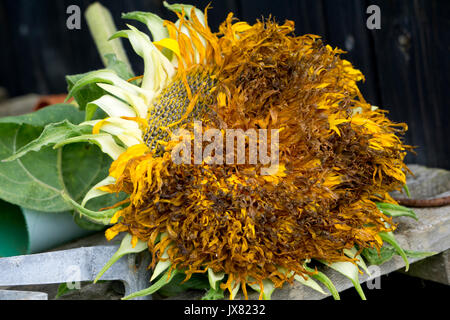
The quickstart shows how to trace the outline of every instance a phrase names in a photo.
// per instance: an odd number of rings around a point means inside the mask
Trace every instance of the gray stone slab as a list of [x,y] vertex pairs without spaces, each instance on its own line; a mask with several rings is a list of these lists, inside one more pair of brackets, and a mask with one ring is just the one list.
[[[17,286],[69,283],[74,287],[82,282],[93,281],[99,273],[101,269],[108,261],[118,249],[118,245],[104,246],[85,247],[45,253],[5,258],[0,258],[0,286],[6,287]],[[122,281],[125,287],[125,294],[129,294],[147,288],[150,278],[150,274],[147,270],[150,260],[150,255],[147,251],[141,254],[133,254],[123,257],[110,267],[101,278],[103,280],[118,280]],[[149,299],[152,297],[145,297],[141,299]]]
[[450,285],[450,250],[446,250],[446,251],[413,264],[407,274],[415,277],[440,283],[447,285]]
[[0,300],[48,300],[48,296],[47,293],[38,292],[26,291],[3,290],[0,290]]
[[[437,197],[438,195],[442,196],[445,192],[445,196],[450,190],[450,171],[444,169],[434,168],[430,168],[415,164],[409,164],[408,166],[415,176],[409,175],[407,177],[407,184],[411,194],[411,198],[416,199],[424,199]],[[405,193],[393,192],[392,195],[399,198],[406,198]]]

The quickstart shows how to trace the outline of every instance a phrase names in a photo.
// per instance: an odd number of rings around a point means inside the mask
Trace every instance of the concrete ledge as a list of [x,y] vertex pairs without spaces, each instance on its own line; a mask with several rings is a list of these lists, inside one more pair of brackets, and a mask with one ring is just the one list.
[[446,251],[439,254],[420,261],[413,264],[407,274],[411,276],[417,277],[423,279],[440,283],[447,285],[450,285],[450,250],[446,250]]
[[48,296],[47,293],[38,292],[24,291],[1,290],[0,290],[0,300],[48,300]]

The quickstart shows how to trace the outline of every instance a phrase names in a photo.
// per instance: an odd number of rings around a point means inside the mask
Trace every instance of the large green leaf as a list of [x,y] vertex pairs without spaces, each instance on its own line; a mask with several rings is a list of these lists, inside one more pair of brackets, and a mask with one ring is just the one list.
[[84,134],[90,133],[91,129],[87,126],[82,126],[74,125],[66,120],[56,123],[52,123],[46,126],[43,131],[41,135],[37,139],[32,141],[23,147],[18,150],[15,154],[8,158],[2,161],[13,161],[20,158],[29,152],[33,151],[38,152],[44,147],[56,144],[67,139]]
[[76,107],[70,104],[58,104],[51,106],[47,107],[35,112],[23,115],[0,118],[0,124],[5,123],[23,125],[21,124],[26,124],[31,125],[37,127],[45,127],[47,124],[60,122],[64,120],[67,120],[73,124],[78,124],[84,121],[84,113],[80,112]]
[[[55,150],[50,147],[42,147],[39,152],[29,152],[19,159],[9,162],[0,162],[0,198],[6,201],[29,209],[48,212],[59,212],[71,210],[72,206],[63,199],[62,195],[63,191],[76,201],[80,202],[87,191],[98,182],[106,177],[111,161],[109,157],[101,152],[97,146],[83,143],[78,143]],[[62,122],[66,120],[73,124],[78,124],[84,120],[84,114],[72,105],[55,105],[36,112],[21,116],[4,118],[0,119],[0,159],[5,159],[10,157],[23,147],[40,136],[47,124]]]

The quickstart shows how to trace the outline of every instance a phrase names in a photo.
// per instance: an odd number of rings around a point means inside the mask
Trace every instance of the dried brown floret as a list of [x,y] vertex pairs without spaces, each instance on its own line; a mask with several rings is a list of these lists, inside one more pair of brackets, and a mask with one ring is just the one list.
[[[270,20],[259,22],[252,26],[241,23],[233,24],[231,14],[215,35],[194,22],[182,20],[183,24],[207,40],[208,46],[201,56],[209,62],[204,65],[207,76],[203,80],[208,87],[206,91],[193,84],[203,65],[194,66],[190,57],[172,85],[167,88],[160,100],[161,105],[174,103],[163,99],[184,99],[176,102],[183,105],[184,111],[198,93],[204,101],[209,101],[208,112],[195,114],[195,119],[203,121],[205,131],[210,128],[227,129],[279,129],[279,171],[269,176],[260,175],[261,164],[210,165],[204,162],[200,164],[175,164],[170,156],[176,142],[164,142],[164,153],[158,154],[144,145],[132,146],[114,162],[109,174],[118,182],[102,189],[111,192],[126,191],[130,196],[130,205],[113,218],[119,222],[108,231],[109,238],[125,230],[148,244],[155,265],[166,250],[173,268],[184,269],[188,279],[194,273],[204,272],[209,268],[216,272],[223,271],[230,276],[223,286],[231,291],[232,281],[244,284],[250,279],[261,284],[263,279],[270,279],[278,288],[286,281],[291,281],[294,274],[308,274],[303,265],[307,259],[325,260],[329,262],[354,260],[345,256],[343,251],[356,245],[361,249],[369,247],[381,248],[382,242],[377,233],[391,230],[392,221],[377,208],[373,200],[393,201],[386,193],[399,188],[405,183],[405,166],[403,162],[407,148],[397,136],[406,131],[406,125],[392,123],[385,116],[385,112],[374,108],[364,100],[356,84],[365,77],[340,55],[342,51],[323,44],[319,37],[313,35],[293,36],[294,24],[289,21],[281,26]],[[182,44],[181,34],[173,26],[170,35]],[[189,95],[179,88],[183,78],[192,91]],[[184,129],[193,129],[192,120],[183,124]],[[149,131],[160,129],[151,123]],[[157,243],[156,238],[162,234],[163,238]]]

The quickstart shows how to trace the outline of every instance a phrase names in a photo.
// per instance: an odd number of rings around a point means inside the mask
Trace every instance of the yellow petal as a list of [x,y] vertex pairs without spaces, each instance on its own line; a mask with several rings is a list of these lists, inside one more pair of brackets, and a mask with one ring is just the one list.
[[166,48],[172,51],[176,54],[179,59],[181,59],[181,55],[179,45],[177,40],[169,38],[165,38],[161,40],[153,43],[156,46],[160,48]]
[[117,211],[111,219],[110,222],[110,224],[115,224],[119,221],[118,220],[122,215],[122,210],[118,210],[120,211]]

